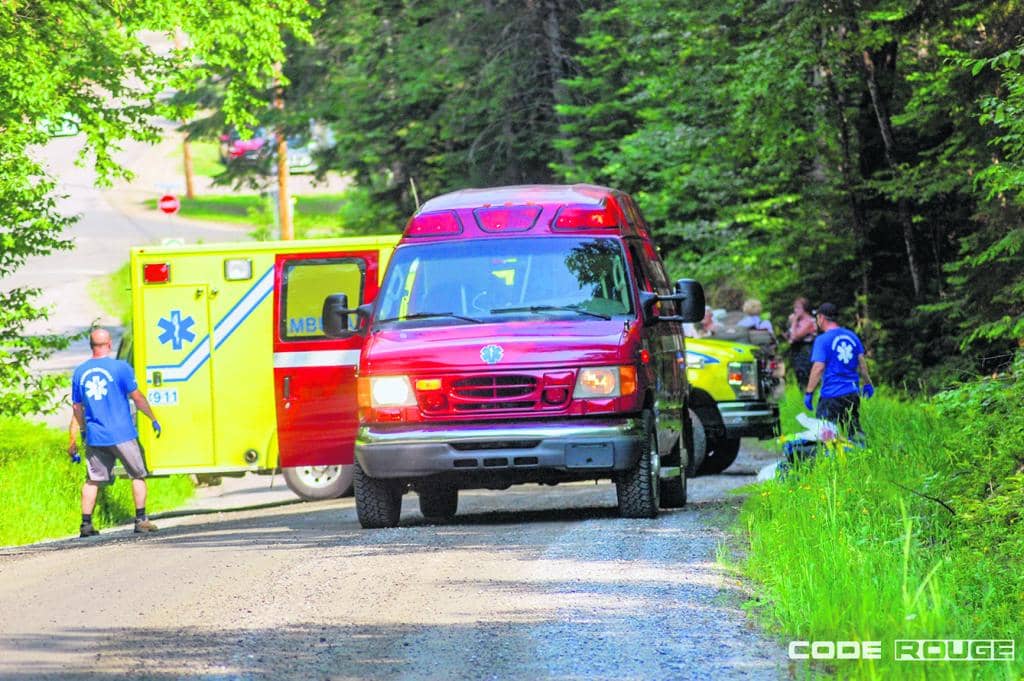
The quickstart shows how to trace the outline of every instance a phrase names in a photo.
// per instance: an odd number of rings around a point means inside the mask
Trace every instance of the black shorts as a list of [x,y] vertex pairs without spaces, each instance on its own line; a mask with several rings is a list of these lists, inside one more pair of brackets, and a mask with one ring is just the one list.
[[820,398],[816,410],[816,417],[825,420],[836,423],[841,431],[851,439],[856,439],[863,434],[859,420],[859,396],[856,392],[831,398]]

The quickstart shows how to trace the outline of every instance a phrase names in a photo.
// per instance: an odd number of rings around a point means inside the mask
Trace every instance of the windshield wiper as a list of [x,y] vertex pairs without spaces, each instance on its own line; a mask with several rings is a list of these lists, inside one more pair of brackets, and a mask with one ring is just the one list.
[[532,312],[555,311],[568,311],[605,320],[610,320],[611,316],[586,310],[576,306],[535,305],[529,306],[502,308],[489,310],[492,314],[497,313]]
[[449,312],[423,312],[404,316],[381,319],[377,320],[379,323],[397,321],[403,321],[421,319],[448,317],[479,324],[484,322],[482,320]]

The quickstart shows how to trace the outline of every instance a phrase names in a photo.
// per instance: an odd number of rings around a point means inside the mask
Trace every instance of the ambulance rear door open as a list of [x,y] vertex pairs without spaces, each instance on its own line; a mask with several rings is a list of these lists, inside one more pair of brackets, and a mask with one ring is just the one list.
[[363,339],[359,334],[344,338],[329,338],[322,331],[322,309],[324,298],[335,293],[347,294],[351,308],[374,299],[379,286],[380,250],[298,254],[278,254],[275,265],[273,373],[278,430],[279,464],[284,467],[352,464],[358,417],[356,393],[356,370]]

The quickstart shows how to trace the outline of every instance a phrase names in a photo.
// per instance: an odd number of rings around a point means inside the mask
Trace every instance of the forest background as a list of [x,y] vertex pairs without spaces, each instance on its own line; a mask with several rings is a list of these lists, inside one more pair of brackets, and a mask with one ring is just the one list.
[[[796,295],[838,303],[848,324],[862,333],[882,380],[912,390],[931,389],[1006,366],[1024,337],[1024,227],[1021,220],[1024,167],[1024,77],[1021,71],[1023,12],[1019,2],[910,1],[797,3],[779,0],[579,2],[572,0],[435,0],[416,2],[353,0],[324,3],[307,39],[287,40],[283,110],[267,110],[261,122],[301,131],[313,119],[330,125],[337,143],[320,155],[321,170],[351,173],[355,181],[342,227],[346,233],[398,231],[421,198],[469,186],[545,182],[593,182],[615,186],[637,197],[673,274],[697,278],[714,294],[737,288],[764,301],[777,325],[783,322]],[[181,101],[215,106],[230,75],[218,74]],[[223,130],[224,118],[217,114],[191,123],[193,138],[211,137]]]

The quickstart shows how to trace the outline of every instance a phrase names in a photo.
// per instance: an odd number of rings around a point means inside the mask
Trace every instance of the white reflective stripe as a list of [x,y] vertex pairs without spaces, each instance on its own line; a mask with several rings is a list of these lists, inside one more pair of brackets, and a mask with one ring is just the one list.
[[241,323],[272,290],[274,281],[273,274],[273,268],[269,268],[258,281],[238,302],[229,313],[216,324],[214,331],[214,336],[216,340],[216,348],[220,347]]
[[160,372],[162,381],[183,381],[190,377],[192,373],[210,357],[210,340],[207,335],[181,365],[165,367],[157,366],[151,366],[147,368],[147,382],[153,382],[153,373]]
[[290,368],[332,366],[356,366],[358,363],[360,350],[327,350],[323,351],[287,352],[274,352],[274,368]]

